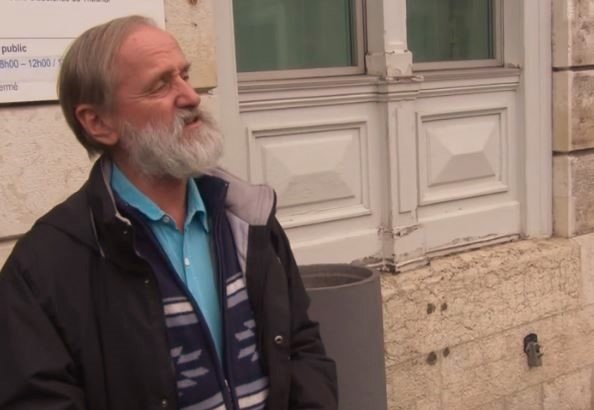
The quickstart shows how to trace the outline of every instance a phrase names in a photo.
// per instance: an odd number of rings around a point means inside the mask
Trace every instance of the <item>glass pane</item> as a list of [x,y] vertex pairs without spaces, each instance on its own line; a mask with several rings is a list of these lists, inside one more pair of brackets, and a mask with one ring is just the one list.
[[494,45],[494,19],[493,0],[407,0],[407,24],[408,46],[413,53],[414,62],[428,62],[491,59],[495,58]]
[[354,0],[233,0],[237,64],[239,72],[332,67],[340,67],[356,65],[354,55],[355,32],[354,23]]

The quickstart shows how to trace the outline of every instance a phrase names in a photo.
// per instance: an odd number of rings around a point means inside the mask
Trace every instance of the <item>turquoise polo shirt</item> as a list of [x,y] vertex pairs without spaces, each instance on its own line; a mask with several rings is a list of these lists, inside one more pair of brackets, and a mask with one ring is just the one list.
[[208,219],[204,203],[194,180],[189,178],[187,188],[187,201],[186,218],[182,232],[176,226],[173,218],[165,213],[150,199],[134,186],[114,163],[112,169],[111,186],[124,202],[137,209],[146,219],[149,225],[176,272],[187,287],[191,295],[197,303],[208,325],[218,353],[220,358],[222,351],[222,323],[221,312],[210,247],[209,229]]

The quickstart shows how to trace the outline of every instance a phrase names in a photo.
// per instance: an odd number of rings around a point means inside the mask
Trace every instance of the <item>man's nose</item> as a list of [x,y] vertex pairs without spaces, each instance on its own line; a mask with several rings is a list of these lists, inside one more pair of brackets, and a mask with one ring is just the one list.
[[179,92],[176,98],[176,107],[181,108],[196,107],[200,105],[201,99],[199,95],[186,80],[180,79],[179,84]]

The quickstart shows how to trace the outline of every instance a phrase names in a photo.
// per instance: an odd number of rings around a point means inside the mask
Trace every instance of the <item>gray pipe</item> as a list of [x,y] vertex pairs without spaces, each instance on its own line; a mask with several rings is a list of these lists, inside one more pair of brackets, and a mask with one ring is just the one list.
[[311,301],[309,316],[320,323],[320,331],[329,355],[337,362],[339,397],[339,406],[341,410],[387,410],[381,293],[379,274],[365,267],[343,264],[301,265],[300,272]]

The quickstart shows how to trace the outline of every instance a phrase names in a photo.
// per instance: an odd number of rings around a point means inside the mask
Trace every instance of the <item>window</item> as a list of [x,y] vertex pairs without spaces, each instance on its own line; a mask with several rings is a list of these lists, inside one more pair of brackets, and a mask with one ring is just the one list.
[[293,77],[355,73],[363,71],[362,40],[360,0],[300,0],[233,0],[237,68],[243,79]]
[[494,0],[407,0],[407,27],[408,47],[412,52],[415,69],[447,68],[497,65],[500,45],[497,36],[500,32],[496,28],[499,12],[497,8],[498,2]]

